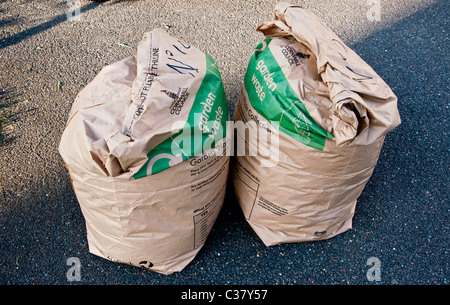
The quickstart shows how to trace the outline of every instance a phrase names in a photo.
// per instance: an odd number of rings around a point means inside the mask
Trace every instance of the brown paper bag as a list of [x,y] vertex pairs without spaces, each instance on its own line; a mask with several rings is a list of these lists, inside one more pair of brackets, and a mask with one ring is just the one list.
[[[241,122],[245,129],[237,128],[236,142],[244,141],[247,147],[233,161],[233,182],[238,201],[248,222],[266,245],[274,245],[280,243],[308,241],[330,238],[351,228],[356,202],[373,172],[386,134],[400,123],[396,97],[387,84],[354,52],[339,39],[331,30],[312,13],[300,7],[280,2],[274,9],[274,19],[259,26],[258,30],[267,37],[256,49],[250,60],[234,116],[236,123]],[[256,148],[257,154],[248,153]],[[266,134],[271,140],[265,143]]]
[[224,199],[229,162],[228,143],[229,137],[225,129],[229,114],[220,74],[212,58],[198,49],[172,37],[159,28],[145,34],[138,46],[137,55],[114,63],[104,68],[78,95],[73,105],[59,148],[73,181],[73,187],[85,218],[90,252],[106,259],[142,267],[165,274],[182,270],[195,256],[203,245],[221,209]]

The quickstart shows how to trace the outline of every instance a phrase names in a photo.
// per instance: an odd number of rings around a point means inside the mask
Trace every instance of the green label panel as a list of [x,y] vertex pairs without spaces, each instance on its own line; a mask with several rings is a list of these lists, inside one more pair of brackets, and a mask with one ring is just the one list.
[[266,38],[257,48],[250,60],[244,81],[245,88],[248,94],[250,102],[253,108],[271,123],[277,129],[296,140],[306,145],[319,150],[323,150],[326,138],[333,138],[333,136],[315,122],[298,96],[291,87],[284,74],[269,48],[271,38]]

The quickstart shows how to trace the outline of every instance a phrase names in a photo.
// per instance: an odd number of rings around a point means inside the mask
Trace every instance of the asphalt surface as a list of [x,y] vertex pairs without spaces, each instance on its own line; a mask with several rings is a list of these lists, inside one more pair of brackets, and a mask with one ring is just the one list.
[[[450,5],[448,1],[382,1],[380,21],[369,21],[366,14],[370,7],[367,1],[291,1],[314,11],[389,84],[399,99],[398,103],[402,124],[388,135],[373,175],[358,202],[352,230],[325,241],[289,244],[265,247],[246,222],[229,188],[221,214],[198,256],[183,271],[168,276],[103,259],[89,253],[84,220],[57,149],[71,105],[77,93],[106,65],[134,54],[143,33],[157,27],[166,28],[169,33],[209,53],[216,61],[221,72],[230,108],[233,113],[249,57],[263,36],[254,30],[263,21],[270,19],[276,1],[134,1],[82,2],[80,22],[67,21],[66,13],[70,8],[65,1],[0,1],[0,98],[5,111],[13,122],[0,152],[0,284],[201,284],[283,284],[440,285],[449,284],[449,121],[449,17]],[[77,257],[81,264],[80,281],[69,281],[66,275],[69,257]],[[377,258],[381,271],[379,281],[367,276],[371,256]]]

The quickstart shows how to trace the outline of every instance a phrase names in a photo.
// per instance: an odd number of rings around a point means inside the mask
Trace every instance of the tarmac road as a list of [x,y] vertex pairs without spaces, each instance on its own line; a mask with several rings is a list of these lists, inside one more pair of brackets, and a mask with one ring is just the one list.
[[[209,53],[216,61],[221,72],[231,112],[235,105],[249,58],[262,36],[254,30],[262,22],[269,19],[276,1],[205,1],[195,0],[82,2],[80,21],[67,21],[66,14],[71,7],[64,0],[28,1],[6,1],[0,0],[0,99],[14,122],[0,153],[0,284],[265,284],[368,284],[440,285],[449,284],[449,137],[448,133],[449,101],[449,2],[425,0],[381,2],[380,21],[370,21],[366,14],[372,6],[366,0],[354,1],[291,1],[314,11],[389,84],[398,97],[402,124],[387,136],[377,167],[358,202],[352,230],[328,240],[311,243],[299,243],[265,247],[246,222],[230,190],[217,221],[205,245],[192,263],[181,272],[168,276],[105,260],[88,253],[84,220],[57,148],[75,95],[106,65],[134,54],[143,33],[157,27],[166,28],[169,33]],[[69,257],[77,257],[81,264],[81,281],[69,281],[66,275]],[[372,257],[380,267],[379,282],[369,275],[374,265]]]

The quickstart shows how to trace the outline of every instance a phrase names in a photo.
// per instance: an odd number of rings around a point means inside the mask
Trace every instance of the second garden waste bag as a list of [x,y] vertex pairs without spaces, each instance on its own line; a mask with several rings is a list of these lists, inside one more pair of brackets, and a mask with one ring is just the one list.
[[228,143],[229,137],[225,129],[229,114],[224,90],[220,74],[212,58],[198,49],[174,38],[161,29],[156,29],[145,34],[138,46],[137,55],[106,66],[77,96],[61,139],[59,150],[72,179],[73,187],[86,222],[88,243],[90,252],[106,259],[143,267],[160,273],[167,274],[182,270],[195,256],[203,245],[221,209],[224,199],[229,163]]
[[[308,241],[330,238],[351,228],[356,202],[373,172],[386,134],[400,123],[396,97],[387,84],[377,75],[375,71],[347,46],[320,20],[308,10],[285,3],[278,3],[275,8],[273,20],[264,23],[257,28],[267,37],[256,49],[249,62],[242,89],[234,114],[234,121],[245,123],[245,129],[237,129],[236,142],[245,141],[245,151],[239,152],[232,165],[232,178],[237,199],[248,222],[264,243],[269,246],[281,243]],[[252,155],[252,149],[258,153]]]

